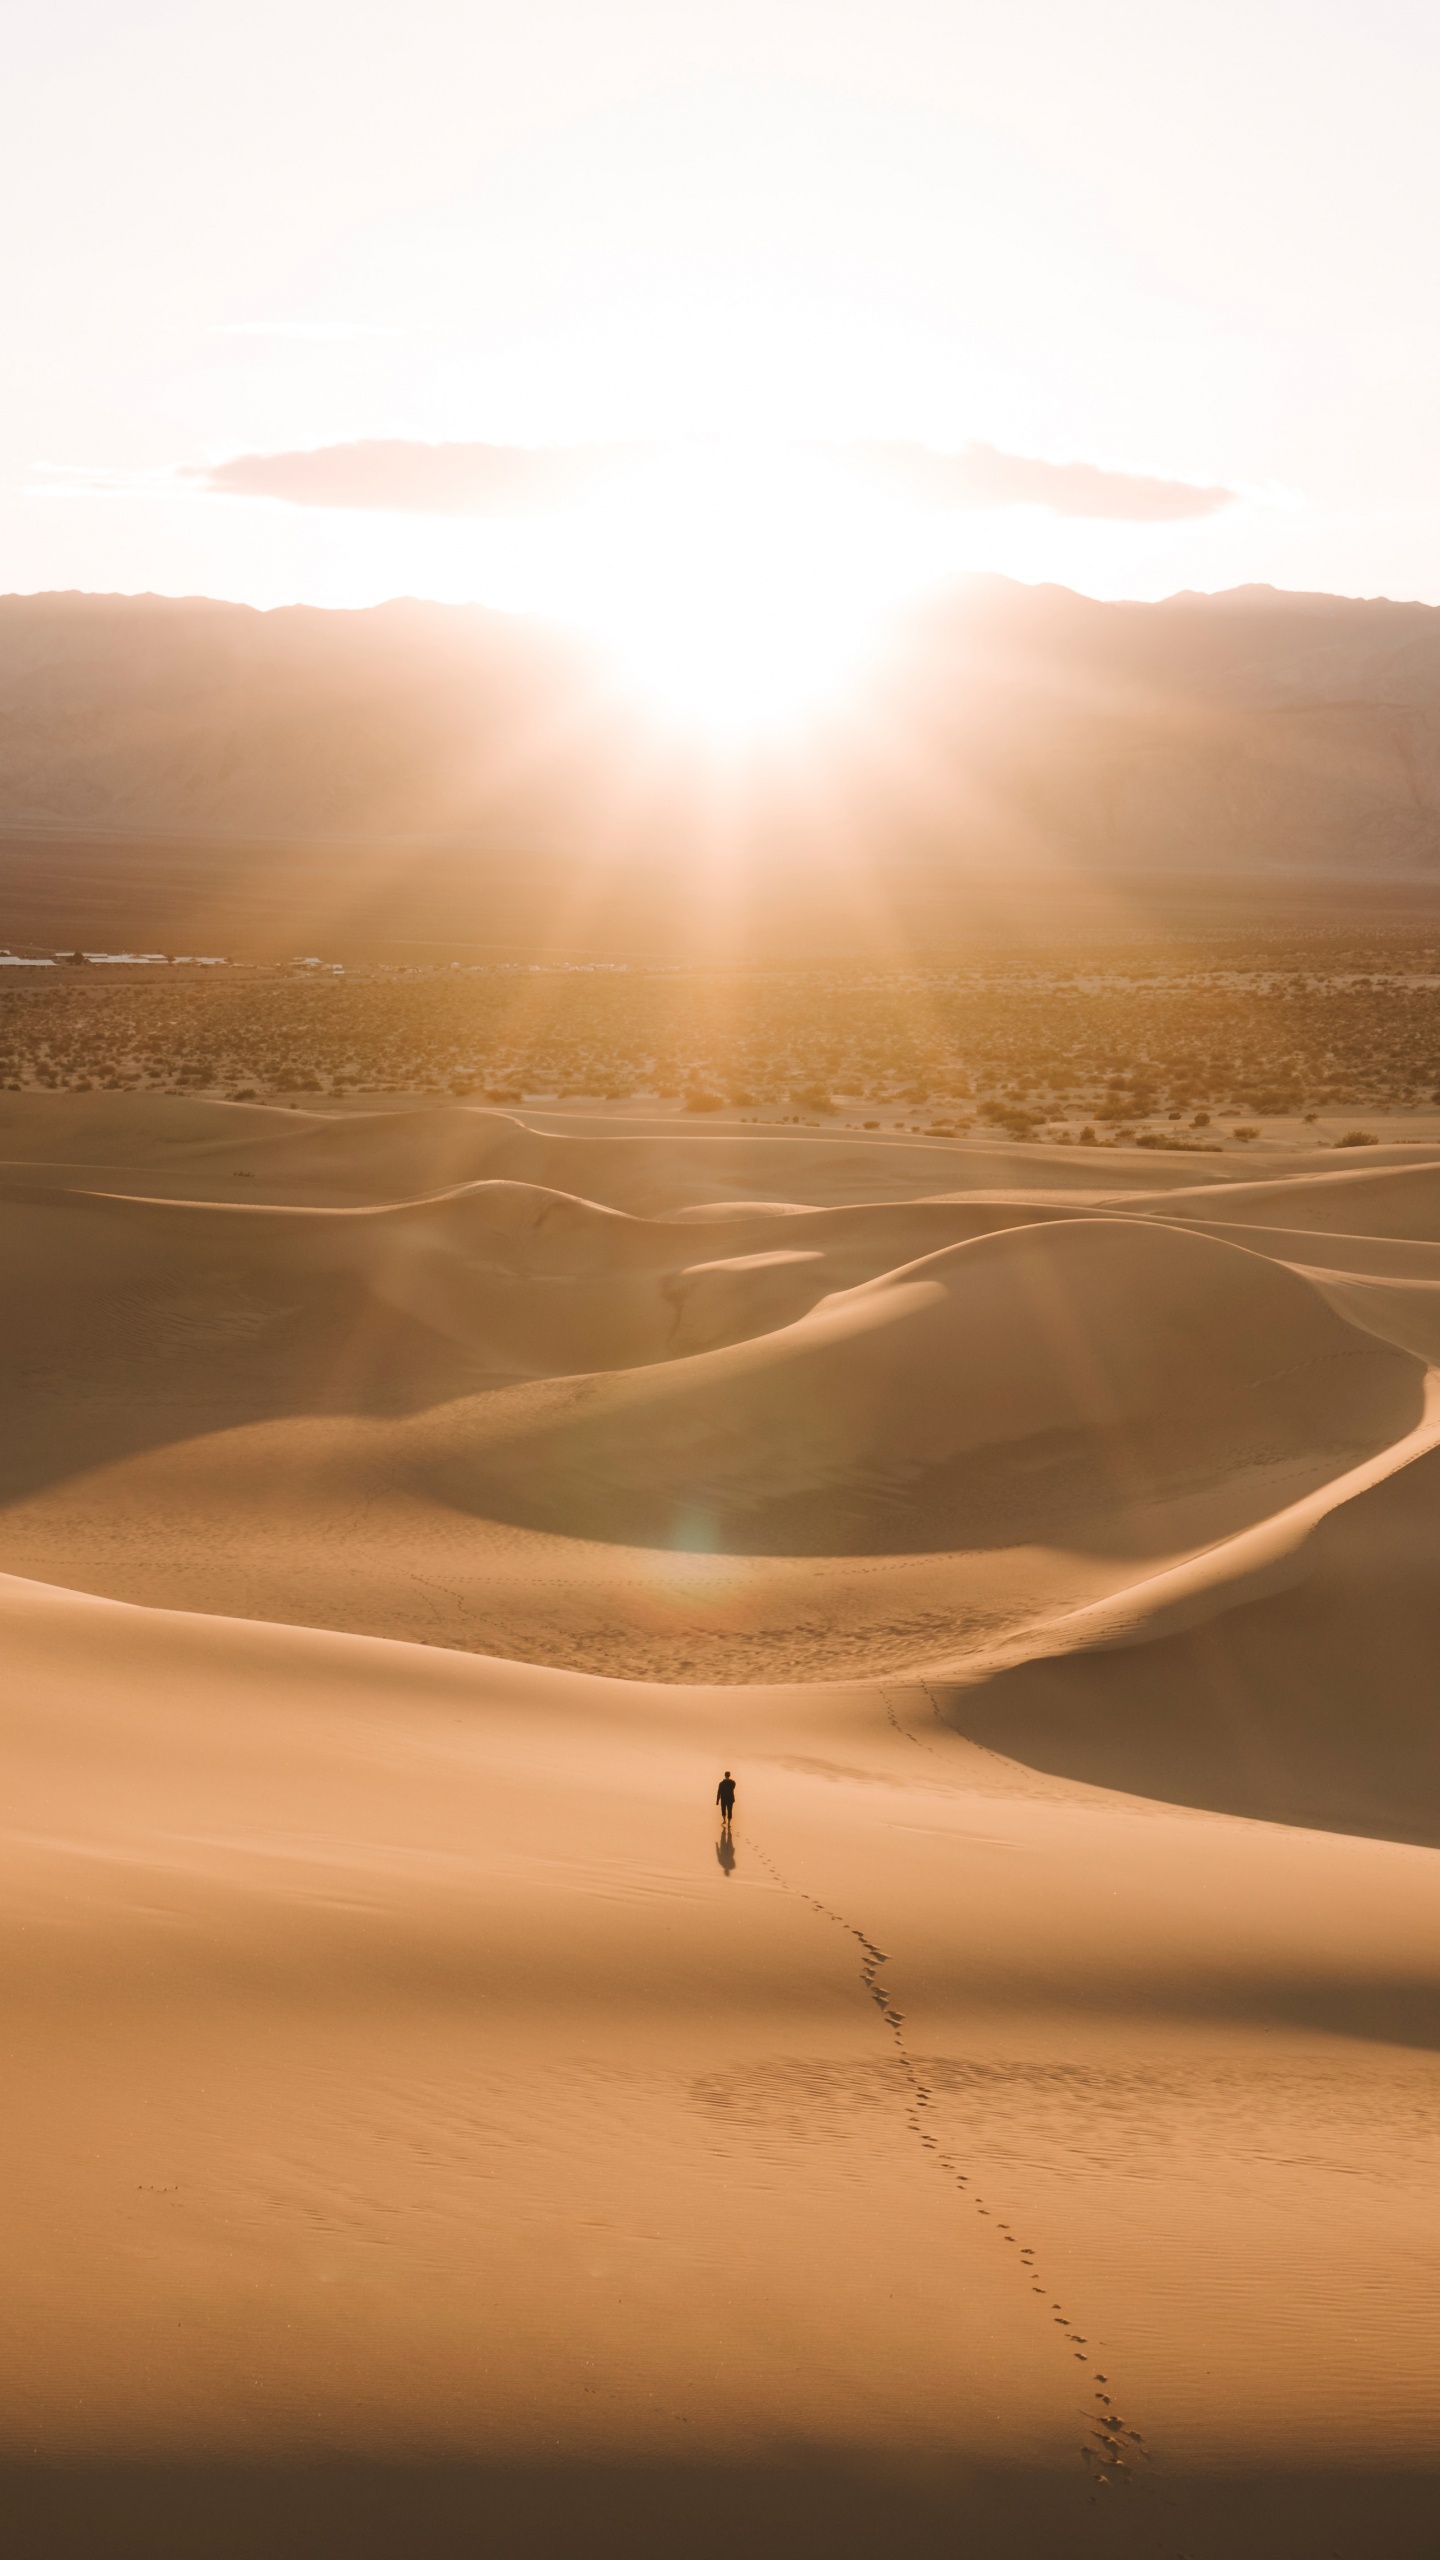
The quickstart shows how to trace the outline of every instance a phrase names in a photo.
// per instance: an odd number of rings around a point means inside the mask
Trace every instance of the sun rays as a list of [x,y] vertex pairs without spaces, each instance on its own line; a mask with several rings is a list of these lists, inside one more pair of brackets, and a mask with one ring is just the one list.
[[886,614],[919,582],[919,553],[906,508],[887,493],[868,489],[837,460],[810,451],[704,443],[645,452],[607,487],[575,506],[552,538],[545,594],[548,608],[596,637],[622,684],[666,724],[724,748],[791,735],[839,704],[861,676]]

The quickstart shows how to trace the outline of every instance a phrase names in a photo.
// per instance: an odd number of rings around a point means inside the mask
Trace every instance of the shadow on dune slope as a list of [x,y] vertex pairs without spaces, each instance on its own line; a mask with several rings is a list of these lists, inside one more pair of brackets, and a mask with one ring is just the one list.
[[[1190,2470],[1170,2464],[1162,2482],[1106,2512],[1083,2468],[978,2468],[934,2453],[869,2460],[800,2448],[784,2461],[746,2452],[735,2461],[519,2462],[364,2458],[91,2460],[69,2466],[9,2461],[0,2495],[31,2560],[191,2560],[199,2549],[216,2560],[388,2560],[420,2548],[433,2560],[500,2552],[511,2560],[674,2560],[731,2560],[741,2551],[763,2560],[824,2550],[831,2560],[870,2560],[901,2549],[913,2560],[1029,2560],[1040,2552],[1139,2560],[1169,2546],[1203,2560],[1369,2560],[1429,2560],[1440,2519],[1440,2473],[1415,2467],[1324,2464]],[[1157,2542],[1157,2502],[1170,2532]]]
[[1218,1611],[1203,1622],[1141,1643],[1055,1656],[1006,1668],[978,1687],[933,1690],[946,1721],[967,1737],[1041,1770],[1151,1798],[1270,1821],[1440,1845],[1440,1450],[1431,1450],[1327,1515],[1310,1534],[1291,1587]]

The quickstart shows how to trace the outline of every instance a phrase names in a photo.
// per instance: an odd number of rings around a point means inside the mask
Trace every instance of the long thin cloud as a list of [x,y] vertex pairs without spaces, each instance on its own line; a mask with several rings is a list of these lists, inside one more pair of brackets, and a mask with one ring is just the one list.
[[[636,447],[531,448],[471,443],[426,443],[395,439],[363,441],[289,452],[245,454],[182,474],[190,485],[216,495],[276,500],[299,506],[462,516],[512,515],[556,508],[607,479],[638,456]],[[1027,504],[1065,516],[1146,523],[1205,517],[1235,501],[1236,491],[1075,462],[1056,463],[977,444],[950,455],[905,442],[869,442],[826,449],[831,457],[926,507],[972,511]]]
[[618,448],[550,449],[455,443],[429,444],[399,440],[372,440],[292,452],[248,454],[186,473],[187,479],[214,494],[278,500],[301,506],[448,515],[507,515],[559,506],[610,475],[626,457]]
[[1012,454],[981,443],[949,456],[914,443],[865,443],[853,449],[853,458],[865,473],[929,505],[942,509],[975,510],[1034,504],[1064,516],[1145,522],[1180,520],[1211,515],[1236,499],[1236,491],[1106,468],[1082,462],[1059,463]]

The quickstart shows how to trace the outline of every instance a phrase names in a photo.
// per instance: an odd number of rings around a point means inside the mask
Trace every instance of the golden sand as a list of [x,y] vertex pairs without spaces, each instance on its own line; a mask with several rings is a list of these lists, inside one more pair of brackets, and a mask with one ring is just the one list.
[[[1440,2293],[1440,1777],[1433,1699],[1440,1640],[1440,1148],[1220,1162],[758,1131],[544,1134],[511,1115],[447,1106],[371,1118],[127,1097],[0,1097],[5,1368],[0,1570],[5,1758],[4,2486],[27,2553],[842,2553],[1418,2554],[1436,2547]],[[720,1836],[713,1791],[725,1765],[740,1782],[733,1842]]]

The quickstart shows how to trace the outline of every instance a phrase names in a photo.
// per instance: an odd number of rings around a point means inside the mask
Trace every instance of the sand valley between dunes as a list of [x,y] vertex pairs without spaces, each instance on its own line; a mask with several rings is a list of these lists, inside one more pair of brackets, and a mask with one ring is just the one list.
[[[832,2555],[1408,2555],[1440,2548],[1440,1144],[1245,1158],[581,1119],[455,1106],[315,1112],[156,1095],[0,1095],[5,2042],[0,2502],[16,2552],[72,2555]],[[727,1763],[741,1788],[732,1843],[718,1835],[713,1789]]]

